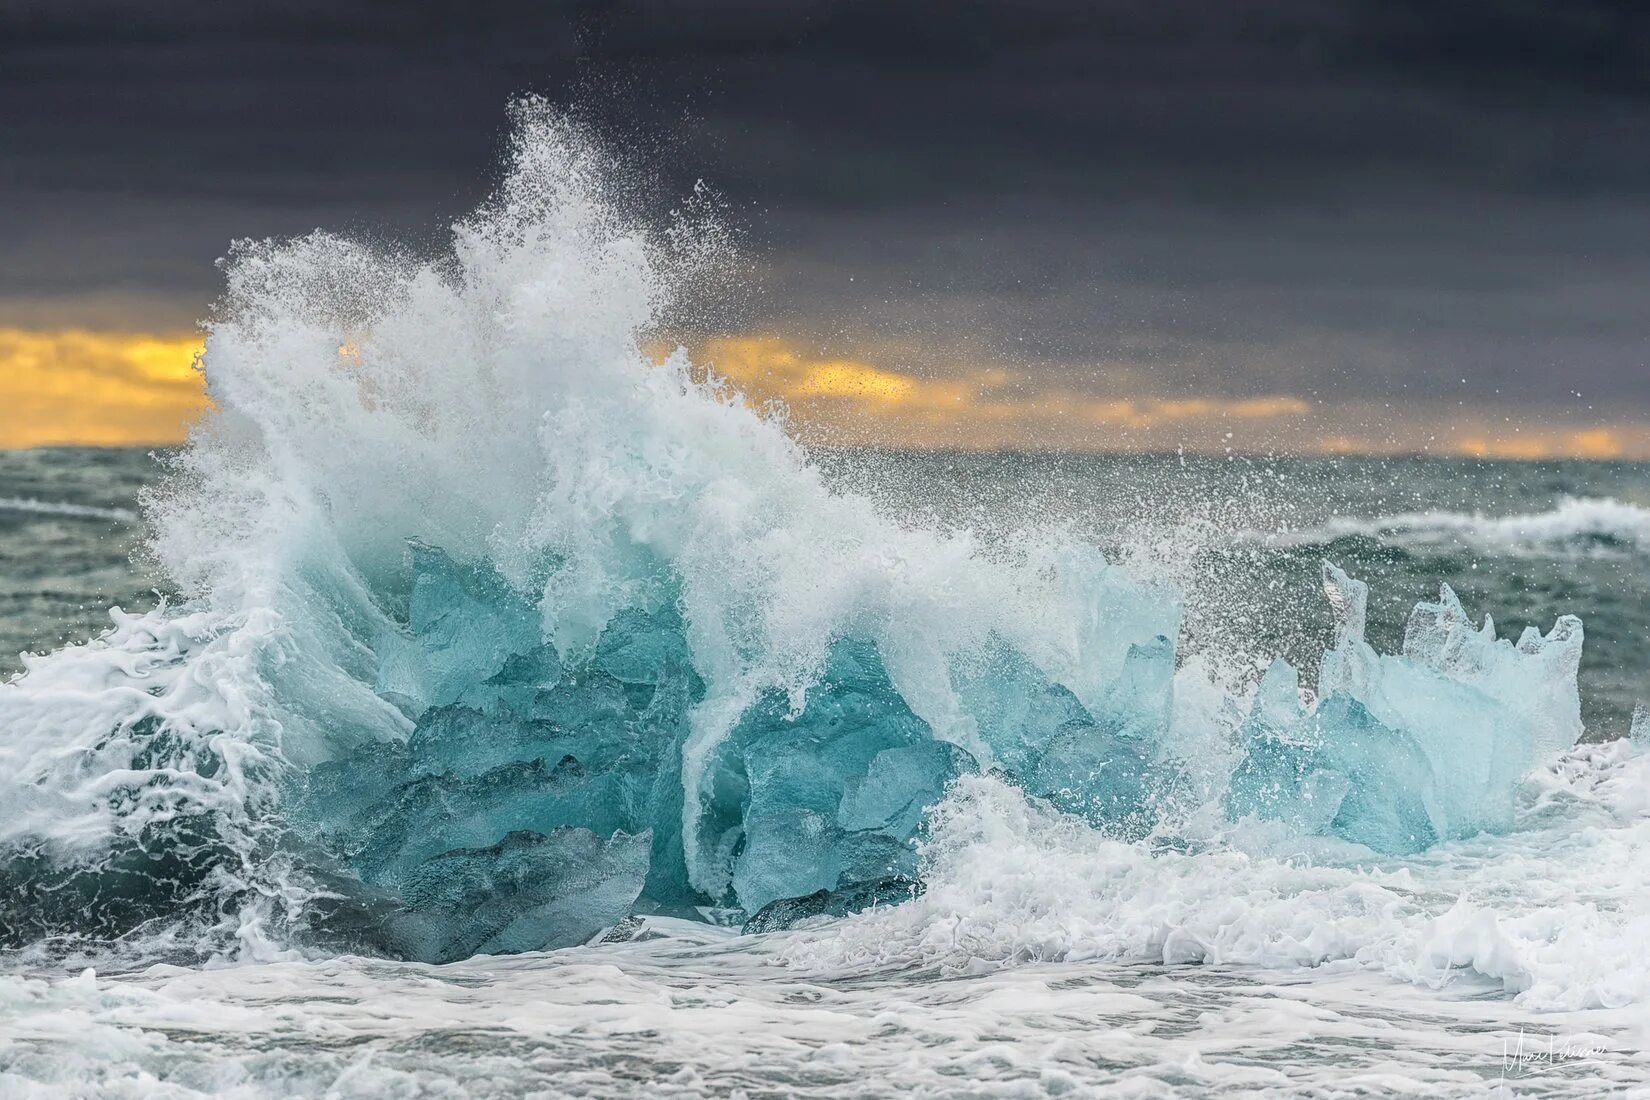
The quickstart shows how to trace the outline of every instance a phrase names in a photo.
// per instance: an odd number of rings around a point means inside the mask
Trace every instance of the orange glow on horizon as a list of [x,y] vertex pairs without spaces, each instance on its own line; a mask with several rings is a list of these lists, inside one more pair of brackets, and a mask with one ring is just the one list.
[[207,407],[204,380],[195,365],[203,344],[198,335],[100,332],[77,329],[46,331],[0,327],[0,447],[11,448],[56,445],[124,446],[177,444],[185,438],[188,426]]
[[[692,349],[694,362],[731,384],[751,403],[784,402],[792,427],[804,438],[830,443],[981,450],[1021,449],[1234,451],[1315,454],[1435,453],[1495,459],[1650,459],[1650,423],[1581,426],[1456,421],[1459,410],[1410,409],[1400,418],[1341,406],[1318,406],[1296,395],[1106,397],[1049,384],[1043,377],[991,367],[934,377],[848,356],[811,356],[780,336],[715,337]],[[199,362],[203,341],[193,333],[102,332],[82,329],[38,330],[0,327],[0,448],[43,446],[129,446],[178,444],[209,405]],[[1395,434],[1374,440],[1328,427],[1390,421]],[[362,347],[348,340],[338,349],[344,367],[358,363]],[[667,349],[652,346],[649,355],[661,360]]]
[[1146,432],[1182,425],[1287,419],[1308,416],[1312,407],[1302,398],[1287,394],[1238,399],[1212,397],[1104,399],[1064,389],[1039,387],[1000,368],[979,369],[940,378],[920,376],[854,358],[808,358],[779,336],[716,337],[695,349],[694,360],[733,384],[753,402],[784,401],[803,433],[843,441],[913,447],[956,446],[989,449],[1055,445],[1087,449],[1138,449],[1140,441],[1096,436],[1097,429]]
[[1619,459],[1627,456],[1628,448],[1615,431],[1605,428],[1566,432],[1528,432],[1509,437],[1491,438],[1476,435],[1465,438],[1454,448],[1456,453],[1472,457],[1532,460],[1567,458],[1602,460]]

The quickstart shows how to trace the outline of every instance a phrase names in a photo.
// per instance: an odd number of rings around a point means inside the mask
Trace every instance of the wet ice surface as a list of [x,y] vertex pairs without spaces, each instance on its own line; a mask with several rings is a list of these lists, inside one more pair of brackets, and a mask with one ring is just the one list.
[[657,920],[661,938],[435,966],[349,957],[204,970],[159,967],[118,977],[0,978],[0,1096],[579,1096],[982,1095],[1264,1096],[1481,1095],[1551,1096],[1650,1095],[1644,1014],[1629,1009],[1533,1015],[1496,990],[1464,978],[1441,992],[1410,987],[1364,972],[1036,963],[959,976],[928,969],[806,972],[780,962],[790,940],[833,933],[828,927],[751,939],[699,925]]

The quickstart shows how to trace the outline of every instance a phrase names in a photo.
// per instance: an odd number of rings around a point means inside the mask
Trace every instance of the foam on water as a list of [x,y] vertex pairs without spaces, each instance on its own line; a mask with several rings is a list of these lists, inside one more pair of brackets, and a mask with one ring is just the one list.
[[1079,539],[1029,529],[999,544],[908,525],[828,483],[772,411],[755,411],[680,350],[657,365],[640,349],[683,288],[713,263],[722,239],[690,205],[663,230],[628,215],[619,174],[575,128],[532,102],[519,106],[511,170],[494,201],[454,228],[450,255],[423,261],[326,235],[238,248],[203,356],[215,409],[147,502],[154,558],[183,599],[146,616],[117,613],[95,642],[36,657],[0,693],[0,905],[7,946],[62,956],[112,941],[130,956],[293,960],[349,947],[437,962],[576,943],[636,912],[778,928],[882,904],[846,922],[790,934],[776,959],[799,969],[938,965],[960,971],[1038,958],[1357,967],[1434,986],[1469,970],[1540,1008],[1616,1007],[1650,995],[1650,969],[1624,961],[1647,929],[1645,767],[1629,747],[1577,749],[1579,620],[1510,642],[1471,622],[1451,591],[1416,608],[1400,655],[1379,655],[1364,641],[1365,590],[1326,566],[1339,629],[1313,693],[1280,661],[1257,686],[1176,655],[1182,604],[1173,588],[1132,577]]
[[1517,827],[1508,835],[1447,842],[1417,857],[1377,858],[1334,840],[1308,839],[1252,825],[1174,847],[1120,843],[1040,805],[1012,786],[984,776],[965,779],[939,809],[925,851],[927,890],[908,905],[872,910],[830,927],[797,933],[783,950],[793,966],[819,973],[920,962],[964,973],[1029,961],[1236,964],[1376,972],[1432,988],[1487,977],[1529,1010],[1562,1011],[1630,1006],[1650,998],[1650,973],[1632,945],[1650,929],[1650,876],[1638,855],[1650,840],[1650,760],[1621,743],[1577,749],[1536,772],[1519,788]]
[[1392,985],[1359,972],[1294,972],[1214,965],[1188,968],[1033,963],[959,976],[901,969],[834,978],[775,963],[785,937],[734,937],[706,926],[650,920],[634,939],[545,955],[481,958],[440,967],[355,958],[197,970],[163,966],[121,980],[87,972],[56,980],[0,978],[0,1091],[20,1097],[82,1096],[195,1098],[566,1095],[699,1097],[772,1094],[832,1097],[907,1096],[1359,1097],[1368,1095],[1574,1097],[1643,1095],[1643,1029],[1624,1013],[1597,1009],[1539,1029],[1514,1005],[1472,987],[1441,992]]

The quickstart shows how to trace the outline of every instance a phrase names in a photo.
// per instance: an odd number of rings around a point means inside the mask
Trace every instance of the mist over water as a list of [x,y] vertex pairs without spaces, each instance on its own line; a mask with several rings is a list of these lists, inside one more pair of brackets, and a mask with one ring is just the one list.
[[[0,459],[0,552],[19,564],[1,623],[6,642],[39,649],[0,690],[0,1009],[0,1083],[49,1094],[112,1084],[132,1093],[382,1091],[422,1082],[470,1090],[617,1093],[645,1078],[687,1094],[733,1088],[853,1094],[856,1041],[896,1090],[1054,1091],[1134,1080],[1143,1092],[1283,1087],[1214,1022],[1177,1017],[1176,998],[1199,997],[1243,1033],[1301,1045],[1296,1078],[1333,1092],[1340,1065],[1466,1091],[1497,1075],[1489,1034],[1543,1014],[1606,1053],[1549,1067],[1554,1094],[1642,1072],[1650,764],[1626,732],[1647,662],[1650,472],[1630,465],[809,452],[681,351],[657,365],[641,349],[722,258],[728,238],[692,203],[659,225],[638,214],[623,171],[572,124],[531,101],[518,106],[510,168],[495,200],[453,228],[450,255],[417,259],[324,234],[237,250],[204,356],[215,411],[159,473],[145,456],[34,452]],[[1039,1056],[991,1055],[986,1019],[1007,1015],[1007,1035]],[[555,1078],[524,1036],[548,1037],[572,1077]],[[1388,1043],[1371,1043],[1360,1019],[1390,1000]],[[911,1021],[875,1029],[886,997],[909,999]],[[367,1026],[355,1015],[382,995],[401,1007]],[[784,1039],[750,1057],[773,1022]]]

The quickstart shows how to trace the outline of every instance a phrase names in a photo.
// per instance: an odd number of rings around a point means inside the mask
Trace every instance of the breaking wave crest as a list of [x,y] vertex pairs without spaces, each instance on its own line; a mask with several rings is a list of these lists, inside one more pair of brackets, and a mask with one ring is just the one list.
[[84,505],[19,497],[0,497],[0,512],[12,512],[40,516],[57,516],[105,520],[126,523],[134,522],[137,518],[135,514],[126,509]]
[[[1175,590],[1133,578],[1082,541],[1034,530],[1002,543],[909,526],[829,484],[772,411],[757,411],[680,349],[658,364],[641,350],[684,288],[714,263],[723,238],[691,202],[662,228],[629,215],[622,174],[564,119],[533,101],[518,106],[511,168],[495,200],[454,227],[448,255],[419,260],[325,234],[238,249],[203,355],[214,410],[146,503],[154,558],[183,597],[147,616],[116,612],[97,641],[36,658],[0,694],[0,934],[11,947],[141,941],[147,952],[253,957],[348,948],[434,961],[576,944],[632,915],[661,914],[771,930],[896,902],[851,925],[922,958],[941,940],[981,961],[1061,953],[1311,963],[1376,954],[1402,939],[1350,912],[1454,853],[1547,821],[1534,775],[1581,737],[1576,678],[1584,632],[1573,617],[1513,642],[1472,621],[1450,590],[1414,609],[1400,655],[1378,654],[1364,639],[1366,588],[1326,563],[1323,582],[1339,626],[1313,692],[1280,660],[1258,685],[1229,684],[1176,652],[1182,610]],[[1299,873],[1324,900],[1291,916],[1243,886]],[[1433,968],[1505,969],[1464,946]],[[1531,967],[1522,988],[1581,989]],[[1390,867],[1374,885],[1356,866]]]
[[1500,553],[1539,552],[1617,552],[1642,553],[1650,550],[1650,508],[1607,497],[1565,497],[1548,511],[1500,516],[1466,512],[1436,511],[1402,513],[1376,518],[1340,517],[1302,530],[1246,533],[1247,540],[1287,546],[1327,545],[1343,538],[1370,538],[1395,546],[1464,545]]

